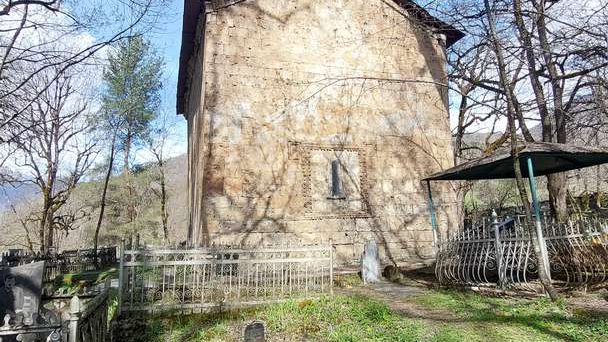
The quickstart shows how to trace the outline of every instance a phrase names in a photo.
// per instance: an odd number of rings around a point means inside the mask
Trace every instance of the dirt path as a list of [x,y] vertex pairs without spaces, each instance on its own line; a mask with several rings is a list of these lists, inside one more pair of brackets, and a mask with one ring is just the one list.
[[608,315],[608,303],[605,299],[595,296],[591,296],[582,296],[567,298],[566,301],[570,306],[576,309],[585,311],[591,314],[597,314]]
[[355,294],[365,296],[386,303],[390,309],[411,318],[418,318],[433,321],[451,322],[451,323],[459,321],[455,315],[447,310],[431,309],[422,306],[415,303],[413,299],[417,296],[423,295],[429,291],[425,288],[417,286],[403,285],[385,281],[379,283],[364,285],[359,285],[348,288],[341,289],[337,292],[347,295]]
[[[345,294],[358,294],[384,302],[394,311],[409,317],[436,321],[453,322],[458,321],[453,313],[447,310],[435,309],[431,309],[418,304],[413,300],[417,296],[421,296],[430,291],[425,287],[426,283],[419,283],[411,281],[401,284],[385,281],[374,284],[362,285],[358,285],[348,288],[342,288],[337,292]],[[584,311],[590,314],[608,314],[608,302],[596,295],[580,295],[578,296],[566,296],[565,301],[571,309]]]

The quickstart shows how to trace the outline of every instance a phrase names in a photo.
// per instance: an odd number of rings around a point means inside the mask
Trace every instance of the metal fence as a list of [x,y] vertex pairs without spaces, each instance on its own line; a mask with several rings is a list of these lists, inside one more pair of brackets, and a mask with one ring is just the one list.
[[72,297],[70,304],[70,315],[67,339],[68,342],[104,342],[109,338],[108,321],[109,297],[110,282],[107,281],[102,291],[96,296],[88,301],[83,303],[77,296]]
[[31,263],[37,261],[46,261],[45,266],[44,281],[49,281],[54,279],[59,275],[69,273],[73,273],[98,270],[115,265],[117,262],[117,257],[116,247],[104,247],[97,250],[97,255],[93,249],[68,250],[57,253],[50,253],[46,254],[38,253],[34,253],[24,250],[11,250],[0,253],[0,267],[12,267]]
[[53,342],[58,342],[62,341],[61,331],[62,327],[60,323],[52,324],[47,324],[25,325],[13,322],[10,321],[10,316],[4,316],[4,324],[0,328],[0,341],[22,341],[26,340],[29,341],[33,340]]
[[0,328],[0,342],[5,340],[12,341],[36,341],[59,342],[105,342],[109,337],[108,324],[109,295],[110,283],[109,279],[105,284],[101,284],[98,288],[102,286],[91,299],[84,301],[77,296],[73,296],[70,301],[69,310],[69,320],[61,322],[59,317],[43,316],[45,323],[35,322],[28,325],[17,317],[12,317],[6,313],[4,319],[4,323]]
[[[446,237],[438,243],[436,270],[436,275],[441,284],[463,284],[468,285],[495,284],[503,288],[516,287],[535,290],[538,277],[537,260],[532,243],[532,235],[522,218],[516,218],[510,221],[495,222],[483,221],[469,224],[463,229]],[[551,278],[555,285],[565,287],[582,287],[606,283],[608,279],[608,223],[605,219],[586,218],[559,223],[544,217],[542,224],[542,240],[546,247]]]
[[127,250],[121,248],[119,282],[119,312],[134,311],[145,311],[152,312],[176,310],[185,311],[201,311],[207,309],[222,307],[236,307],[273,302],[295,297],[313,297],[333,291],[333,254],[331,245],[318,246],[274,248],[258,247],[212,247],[196,249],[169,249],[155,248]]

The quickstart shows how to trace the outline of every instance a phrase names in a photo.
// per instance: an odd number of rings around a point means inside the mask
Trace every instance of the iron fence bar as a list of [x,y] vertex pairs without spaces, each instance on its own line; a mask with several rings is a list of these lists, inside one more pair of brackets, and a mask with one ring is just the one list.
[[505,281],[503,273],[503,266],[502,247],[500,239],[500,233],[499,224],[496,212],[494,210],[492,214],[493,218],[493,224],[492,224],[494,232],[495,244],[496,266],[498,274],[498,286],[503,289],[505,285]]
[[[483,223],[479,225],[474,223],[452,234],[448,234],[445,240],[438,244],[435,272],[440,283],[480,284],[493,282],[492,276],[498,277],[498,285],[502,274],[503,284],[507,287],[519,287],[532,290],[538,289],[534,282],[538,271],[534,252],[532,248],[530,231],[526,228],[524,223],[518,217],[512,226],[498,231],[499,247],[493,239],[486,239],[497,232]],[[543,233],[552,272],[555,285],[579,287],[602,283],[608,281],[608,235],[605,231],[605,223],[601,220],[584,218],[564,224],[543,218]],[[498,264],[494,270],[494,263]]]
[[124,255],[125,249],[125,240],[126,239],[122,238],[120,247],[119,256],[119,268],[118,291],[118,296],[117,313],[119,317],[122,311],[124,282],[124,263],[125,253]]

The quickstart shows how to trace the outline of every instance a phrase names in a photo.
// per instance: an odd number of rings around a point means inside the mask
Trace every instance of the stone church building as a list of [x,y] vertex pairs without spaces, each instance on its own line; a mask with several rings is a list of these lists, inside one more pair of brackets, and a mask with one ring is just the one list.
[[[384,263],[410,264],[433,257],[433,234],[428,213],[426,185],[419,180],[435,172],[454,165],[449,124],[445,49],[463,36],[454,28],[432,17],[410,0],[230,0],[216,1],[186,0],[179,77],[177,111],[187,117],[189,142],[189,242],[195,246],[213,243],[237,245],[300,245],[333,242],[339,263],[345,265],[358,263],[364,242],[371,239],[379,244]],[[449,186],[438,186],[432,190],[438,209],[440,226],[444,229],[454,220],[454,196]]]

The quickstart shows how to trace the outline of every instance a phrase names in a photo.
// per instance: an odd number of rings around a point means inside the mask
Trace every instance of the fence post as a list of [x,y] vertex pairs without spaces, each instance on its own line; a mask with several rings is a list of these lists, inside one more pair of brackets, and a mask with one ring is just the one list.
[[68,342],[79,342],[78,333],[79,335],[79,320],[81,316],[81,304],[78,296],[73,296],[70,301],[70,307],[69,330],[69,335]]
[[120,316],[122,309],[122,302],[124,282],[124,264],[125,244],[125,240],[126,239],[122,238],[119,253],[119,268],[118,291],[118,299],[117,312],[117,316]]
[[492,225],[494,231],[495,245],[495,250],[497,267],[498,279],[498,287],[502,289],[506,286],[503,262],[502,247],[500,239],[500,232],[498,218],[497,214],[493,209],[492,216],[493,220]]
[[331,238],[329,241],[329,255],[330,263],[329,267],[330,285],[330,294],[334,295],[333,294],[333,270],[334,264],[333,245],[333,241]]
[[542,258],[549,281],[551,281],[551,273],[549,260],[547,248],[545,238],[544,238],[541,220],[541,215],[540,204],[538,198],[536,183],[532,159],[529,156],[527,159],[528,173],[528,177],[535,215],[535,224],[537,241],[539,245],[541,257]]

